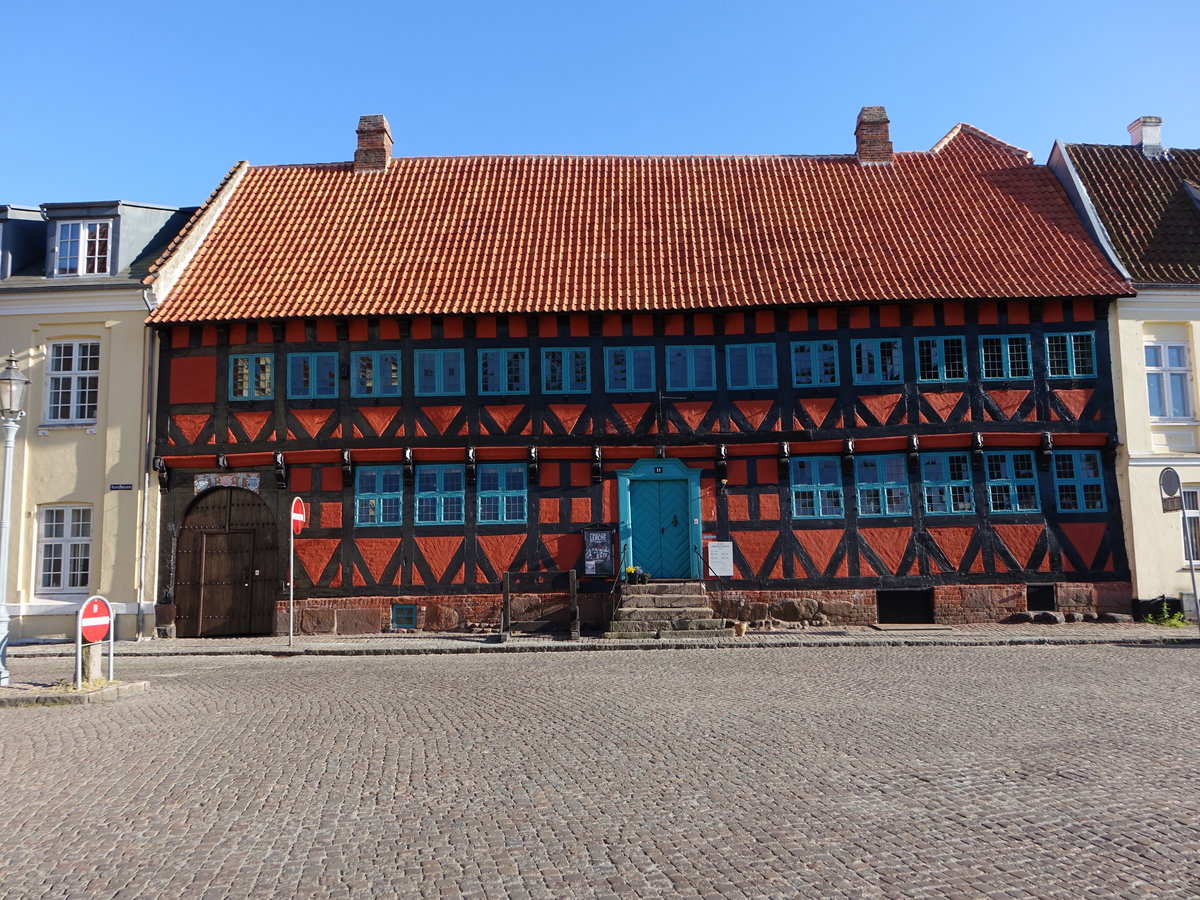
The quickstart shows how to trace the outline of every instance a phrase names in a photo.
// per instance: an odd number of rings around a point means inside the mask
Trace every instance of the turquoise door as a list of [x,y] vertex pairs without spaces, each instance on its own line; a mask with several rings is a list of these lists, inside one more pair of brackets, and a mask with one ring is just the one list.
[[636,480],[630,482],[630,510],[633,564],[640,567],[655,577],[675,578],[688,577],[691,571],[688,508],[688,482],[684,480]]

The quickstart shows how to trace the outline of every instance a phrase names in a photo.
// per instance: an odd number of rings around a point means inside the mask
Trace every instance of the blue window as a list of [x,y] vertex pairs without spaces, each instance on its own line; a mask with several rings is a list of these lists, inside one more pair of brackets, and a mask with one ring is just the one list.
[[873,384],[898,383],[903,381],[903,369],[901,343],[899,339],[852,340],[852,354],[854,369],[854,384]]
[[1030,345],[1028,337],[1023,335],[1006,335],[1004,336],[987,336],[980,339],[981,371],[983,379],[1031,378],[1032,374],[1030,358]]
[[1069,513],[1104,511],[1106,506],[1102,471],[1098,452],[1093,451],[1075,450],[1071,451],[1057,451],[1053,453],[1053,469],[1058,512]]
[[417,627],[417,608],[415,604],[393,604],[391,608],[391,626],[393,630],[402,629],[409,629]]
[[833,457],[802,457],[793,459],[791,463],[791,485],[793,504],[793,518],[844,518],[840,459]]
[[667,389],[684,391],[697,390],[716,390],[715,371],[715,349],[711,346],[668,346],[666,350],[667,378]]
[[462,349],[447,349],[443,350],[417,350],[414,354],[415,382],[415,393],[419,396],[436,396],[440,395],[453,396],[464,394],[464,353]]
[[354,352],[351,357],[352,384],[351,393],[353,397],[392,396],[400,396],[400,355],[398,351],[374,351],[372,352]]
[[985,454],[985,472],[990,509],[994,512],[1022,512],[1039,511],[1040,505],[1037,478],[1033,453],[1029,451],[1008,451],[1004,452],[989,452]]
[[355,525],[369,526],[399,525],[401,521],[401,495],[403,479],[401,466],[380,466],[357,469],[355,484]]
[[1048,376],[1053,378],[1074,377],[1090,377],[1096,375],[1096,367],[1094,343],[1094,334],[1090,332],[1079,332],[1075,333],[1049,334],[1045,337]]
[[245,354],[229,356],[230,400],[253,400],[273,398],[273,354]]
[[465,468],[460,465],[425,465],[415,467],[415,524],[421,525],[463,523],[464,517]]
[[587,393],[591,390],[590,367],[590,351],[586,348],[548,348],[542,350],[542,390],[547,393]]
[[969,455],[965,453],[922,454],[920,461],[924,504],[927,513],[937,515],[968,514],[974,512],[972,480]]
[[482,524],[524,523],[526,519],[526,468],[524,464],[480,464],[478,468],[477,494],[478,498],[478,521]]
[[605,349],[606,373],[606,387],[608,391],[619,392],[648,392],[656,390],[654,351],[652,347],[611,347]]
[[293,353],[288,355],[287,397],[292,398],[309,398],[336,397],[338,393],[337,373],[338,357],[336,353]]
[[865,517],[909,515],[910,511],[909,483],[905,456],[900,455],[858,457],[855,461],[855,468],[859,515]]
[[730,389],[774,389],[777,385],[777,378],[775,348],[774,344],[735,344],[727,347],[727,367],[728,385]]
[[837,355],[837,343],[829,341],[797,342],[791,345],[793,386],[798,387],[807,387],[827,385],[835,385],[839,383],[839,373]]
[[478,351],[480,393],[485,395],[508,394],[528,394],[528,351],[524,349],[487,349]]
[[917,354],[917,375],[919,381],[956,381],[965,380],[967,376],[965,346],[963,337],[934,337],[932,338],[918,338],[916,342]]

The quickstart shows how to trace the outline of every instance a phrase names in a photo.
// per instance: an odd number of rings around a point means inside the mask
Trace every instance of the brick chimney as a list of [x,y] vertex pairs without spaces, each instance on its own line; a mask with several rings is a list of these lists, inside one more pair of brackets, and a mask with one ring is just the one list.
[[1127,126],[1132,145],[1140,148],[1144,157],[1151,159],[1159,158],[1165,155],[1161,141],[1161,132],[1162,118],[1155,116],[1141,116]]
[[856,157],[861,165],[891,165],[893,161],[893,147],[890,140],[889,120],[884,106],[869,106],[862,108],[858,116],[855,132],[856,140]]
[[360,117],[357,131],[357,147],[354,158],[354,172],[374,172],[385,171],[392,154],[393,142],[388,121],[384,115],[365,115]]

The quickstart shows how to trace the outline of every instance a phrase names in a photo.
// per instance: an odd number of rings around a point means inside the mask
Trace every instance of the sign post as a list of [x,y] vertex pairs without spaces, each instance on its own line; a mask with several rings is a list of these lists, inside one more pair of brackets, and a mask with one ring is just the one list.
[[306,523],[306,507],[301,497],[293,497],[290,516],[291,525],[289,548],[289,647],[294,645],[294,586],[295,564],[295,536],[299,534]]
[[1192,532],[1188,527],[1188,515],[1181,492],[1181,482],[1177,471],[1171,467],[1166,467],[1161,471],[1159,480],[1160,494],[1164,513],[1178,510],[1180,512],[1185,548],[1187,553],[1192,589],[1192,599],[1197,611],[1198,624],[1200,624],[1200,599],[1197,595],[1195,556],[1200,549],[1196,546],[1200,541],[1194,540]]
[[108,637],[108,680],[112,682],[114,674],[114,641],[115,631],[111,606],[105,598],[99,595],[93,595],[82,605],[77,615],[75,688],[81,689],[83,681],[83,645],[85,641],[89,644],[98,643]]

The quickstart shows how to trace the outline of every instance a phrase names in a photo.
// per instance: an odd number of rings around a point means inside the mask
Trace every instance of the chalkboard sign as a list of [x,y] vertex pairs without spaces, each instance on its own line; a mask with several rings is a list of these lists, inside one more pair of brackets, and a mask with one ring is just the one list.
[[584,548],[583,563],[585,576],[606,576],[611,577],[615,574],[613,541],[614,533],[612,527],[602,526],[585,528],[583,532],[584,540]]

